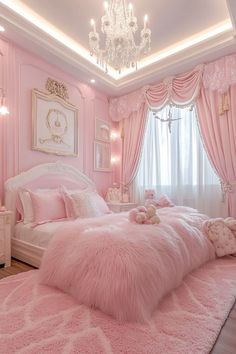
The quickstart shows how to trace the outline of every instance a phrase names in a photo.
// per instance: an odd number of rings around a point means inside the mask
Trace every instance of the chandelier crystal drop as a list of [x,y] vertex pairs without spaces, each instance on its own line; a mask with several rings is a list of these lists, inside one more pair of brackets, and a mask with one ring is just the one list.
[[92,56],[96,56],[98,64],[103,67],[106,72],[108,72],[108,66],[112,67],[120,73],[125,68],[137,68],[137,64],[141,57],[150,51],[151,37],[151,31],[147,25],[148,18],[146,14],[144,17],[144,23],[143,28],[140,33],[140,40],[139,44],[136,44],[135,35],[138,29],[137,19],[134,15],[132,4],[127,5],[126,0],[110,0],[109,2],[105,1],[104,6],[105,13],[101,19],[101,31],[105,37],[104,47],[100,45],[100,36],[96,29],[96,24],[93,18],[90,22],[92,30],[89,34],[89,38],[90,52]]

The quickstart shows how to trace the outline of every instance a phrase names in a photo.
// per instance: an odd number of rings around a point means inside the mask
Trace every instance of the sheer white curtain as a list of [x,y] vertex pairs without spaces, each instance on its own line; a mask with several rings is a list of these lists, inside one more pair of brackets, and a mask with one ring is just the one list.
[[[157,194],[166,194],[178,205],[183,205],[190,206],[198,210],[211,216],[226,216],[225,206],[222,200],[222,195],[219,181],[210,164],[202,144],[198,128],[197,119],[195,109],[172,107],[172,119],[182,119],[173,121],[170,134],[167,123],[164,123],[154,117],[152,112],[149,112],[148,122],[146,130],[142,155],[137,175],[133,184],[133,191],[135,200],[140,203],[144,203],[144,189],[155,189]],[[169,107],[167,106],[158,113],[159,118],[166,119],[168,116]]]

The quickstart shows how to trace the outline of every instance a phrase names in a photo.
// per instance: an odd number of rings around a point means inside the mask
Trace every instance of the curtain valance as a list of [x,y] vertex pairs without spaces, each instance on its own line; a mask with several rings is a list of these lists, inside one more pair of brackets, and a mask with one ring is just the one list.
[[233,55],[226,56],[219,59],[206,65],[205,66],[203,78],[203,86],[205,89],[216,90],[220,93],[223,93],[227,91],[231,85],[236,84],[236,54],[231,54]]
[[109,114],[113,121],[120,121],[123,119],[130,117],[131,113],[138,112],[142,105],[145,101],[144,91],[141,89],[128,94],[117,98],[110,99],[109,106]]
[[171,103],[177,106],[185,106],[190,104],[195,100],[199,93],[202,81],[203,65],[199,65],[191,71],[174,77],[168,77],[162,82],[155,85],[146,86],[141,89],[124,96],[110,100],[109,109],[110,115],[113,121],[118,121],[130,117],[131,113],[138,112],[143,103],[145,103],[150,107],[157,109],[163,108],[167,103]]

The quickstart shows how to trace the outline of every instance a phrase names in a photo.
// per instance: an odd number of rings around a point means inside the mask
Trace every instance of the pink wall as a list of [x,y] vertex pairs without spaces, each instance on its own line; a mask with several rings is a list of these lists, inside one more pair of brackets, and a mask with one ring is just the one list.
[[[70,76],[37,57],[25,51],[10,43],[0,40],[0,48],[4,55],[3,59],[4,71],[4,78],[0,78],[7,92],[7,101],[10,112],[9,117],[0,117],[0,196],[3,197],[4,181],[8,178],[41,163],[51,162],[60,160],[76,167],[94,180],[99,191],[104,193],[113,180],[115,172],[95,172],[93,168],[93,150],[95,117],[109,121],[108,110],[108,100],[107,96],[85,84]],[[32,107],[31,102],[31,89],[36,88],[45,92],[45,84],[48,77],[50,77],[66,84],[69,94],[69,101],[77,107],[79,111],[79,153],[78,157],[60,157],[55,155],[51,155],[31,150],[31,137],[32,133],[31,112]]]

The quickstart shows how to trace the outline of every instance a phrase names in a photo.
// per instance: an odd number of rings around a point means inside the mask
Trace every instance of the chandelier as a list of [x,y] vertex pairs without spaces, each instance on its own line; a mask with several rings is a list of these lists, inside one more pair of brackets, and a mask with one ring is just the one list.
[[101,31],[104,35],[105,39],[104,45],[100,45],[100,36],[96,29],[96,24],[93,18],[91,21],[92,30],[89,34],[89,38],[90,52],[92,56],[96,56],[98,64],[103,67],[106,72],[108,72],[108,66],[112,67],[120,73],[125,68],[137,68],[138,62],[140,60],[141,56],[146,54],[150,51],[151,35],[151,31],[147,25],[148,18],[146,14],[144,17],[144,21],[143,28],[140,33],[140,43],[136,45],[135,34],[138,29],[137,18],[134,16],[132,4],[127,5],[125,0],[111,0],[108,2],[104,2],[105,13],[101,19]]

